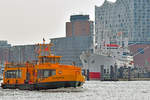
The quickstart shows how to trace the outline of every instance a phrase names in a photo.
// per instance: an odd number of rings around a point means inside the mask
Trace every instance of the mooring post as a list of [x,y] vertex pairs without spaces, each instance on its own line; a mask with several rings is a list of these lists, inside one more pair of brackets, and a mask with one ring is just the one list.
[[104,65],[101,65],[100,68],[101,70],[100,71],[101,75],[100,80],[103,81],[104,79]]
[[131,67],[128,67],[128,81],[132,80],[131,79]]
[[113,81],[114,79],[114,72],[112,64],[110,67],[110,80]]
[[114,80],[117,81],[118,79],[118,69],[116,63],[115,65],[114,68],[115,66],[114,71],[115,69]]
[[120,67],[119,70],[119,78],[121,78],[122,80],[123,76],[123,67]]
[[89,78],[89,69],[87,69],[87,81],[91,80]]

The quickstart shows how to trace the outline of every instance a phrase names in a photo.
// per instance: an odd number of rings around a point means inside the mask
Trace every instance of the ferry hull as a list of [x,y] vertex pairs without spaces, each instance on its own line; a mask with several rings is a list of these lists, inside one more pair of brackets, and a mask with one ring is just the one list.
[[61,82],[48,82],[44,83],[30,84],[2,84],[1,88],[2,87],[4,89],[14,89],[29,90],[35,90],[50,89],[55,89],[65,87],[78,87],[83,85],[83,82],[75,81],[65,81]]

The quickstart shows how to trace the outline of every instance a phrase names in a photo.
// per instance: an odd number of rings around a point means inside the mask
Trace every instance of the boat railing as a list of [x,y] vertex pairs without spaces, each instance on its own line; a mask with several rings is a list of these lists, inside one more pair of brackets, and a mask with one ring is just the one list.
[[5,67],[10,68],[21,67],[25,67],[27,65],[25,64],[18,64],[8,63],[10,64],[6,64]]

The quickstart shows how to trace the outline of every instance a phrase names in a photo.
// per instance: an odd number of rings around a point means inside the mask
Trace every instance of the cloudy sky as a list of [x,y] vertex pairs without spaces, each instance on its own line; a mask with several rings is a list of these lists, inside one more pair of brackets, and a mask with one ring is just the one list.
[[[93,19],[94,21],[94,7],[95,5],[99,6],[103,4],[104,0],[0,0],[0,40],[8,40],[8,42],[14,45],[31,44],[37,43],[42,41],[43,37],[49,42],[49,38],[62,37],[66,36],[65,35],[65,22],[69,21],[70,17],[70,15],[79,14],[89,14],[92,21]],[[117,0],[107,0],[110,1],[114,2]]]

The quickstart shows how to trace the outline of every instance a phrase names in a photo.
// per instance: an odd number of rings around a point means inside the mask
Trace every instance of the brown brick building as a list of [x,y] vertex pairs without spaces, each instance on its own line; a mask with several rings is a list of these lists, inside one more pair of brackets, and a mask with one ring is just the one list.
[[92,32],[93,34],[93,21],[90,21],[89,19],[89,15],[73,15],[72,17],[71,15],[70,22],[66,22],[66,37],[79,36],[87,36],[91,34]]

